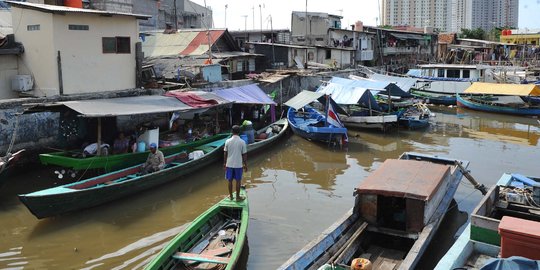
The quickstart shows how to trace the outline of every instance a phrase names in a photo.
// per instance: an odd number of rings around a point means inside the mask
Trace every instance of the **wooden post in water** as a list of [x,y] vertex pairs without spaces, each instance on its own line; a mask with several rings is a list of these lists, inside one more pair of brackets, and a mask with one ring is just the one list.
[[97,132],[97,156],[101,156],[101,128],[102,130],[101,123],[101,117],[98,117]]

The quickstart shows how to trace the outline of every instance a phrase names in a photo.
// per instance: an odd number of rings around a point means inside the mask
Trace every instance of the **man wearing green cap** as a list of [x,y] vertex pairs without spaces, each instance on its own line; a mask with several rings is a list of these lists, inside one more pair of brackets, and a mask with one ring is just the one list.
[[143,164],[142,169],[142,173],[145,174],[155,172],[160,170],[164,168],[165,164],[165,161],[163,153],[161,151],[157,150],[157,146],[155,143],[151,143],[150,146],[150,153],[145,163]]

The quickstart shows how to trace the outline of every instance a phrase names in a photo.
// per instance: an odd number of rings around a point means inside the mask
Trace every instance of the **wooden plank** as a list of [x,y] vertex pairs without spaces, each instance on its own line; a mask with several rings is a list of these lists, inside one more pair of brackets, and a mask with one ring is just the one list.
[[220,247],[222,248],[218,248],[204,251],[203,254],[213,256],[219,256],[230,253],[232,250],[231,248],[227,247]]
[[214,256],[203,254],[192,253],[176,252],[172,257],[179,260],[193,261],[210,263],[221,264],[225,264],[225,265],[229,263],[229,258],[227,257],[222,257]]

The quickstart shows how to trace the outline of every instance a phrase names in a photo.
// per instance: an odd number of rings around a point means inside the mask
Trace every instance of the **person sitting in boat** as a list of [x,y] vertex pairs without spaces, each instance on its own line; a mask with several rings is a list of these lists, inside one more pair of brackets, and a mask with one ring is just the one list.
[[[88,145],[83,149],[83,157],[93,156],[97,154],[97,150],[98,148],[97,143],[93,143]],[[103,156],[107,156],[109,152],[110,145],[105,143],[104,143],[102,144],[101,145],[101,151],[100,155]]]
[[145,174],[155,172],[160,170],[164,168],[165,166],[165,161],[163,153],[159,150],[157,150],[157,146],[155,143],[151,143],[150,146],[150,153],[146,161],[142,166],[142,173]]
[[128,144],[130,143],[129,138],[126,138],[123,132],[120,132],[117,139],[115,139],[113,146],[113,154],[120,154],[127,153],[130,145]]
[[247,135],[248,139],[248,144],[250,144],[254,142],[255,140],[254,134],[253,123],[249,120],[245,119],[242,123],[243,134]]

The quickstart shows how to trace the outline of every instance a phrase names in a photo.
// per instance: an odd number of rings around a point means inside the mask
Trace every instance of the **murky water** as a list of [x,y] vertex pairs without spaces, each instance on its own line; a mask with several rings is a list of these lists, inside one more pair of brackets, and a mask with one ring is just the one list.
[[[345,213],[353,204],[353,188],[387,158],[396,158],[405,151],[414,151],[469,160],[471,173],[480,182],[488,186],[494,184],[503,172],[519,172],[526,175],[540,175],[537,164],[540,157],[540,125],[536,119],[488,114],[434,107],[435,115],[432,127],[422,131],[399,131],[386,134],[352,131],[348,151],[336,151],[292,135],[267,152],[249,158],[250,173],[246,177],[249,197],[251,218],[248,231],[249,247],[247,269],[274,269]],[[33,172],[13,178],[0,190],[0,269],[124,269],[141,268],[148,259],[195,217],[226,195],[226,185],[219,162],[204,170],[160,187],[95,208],[55,218],[38,220],[16,199],[16,194],[28,192],[54,184],[48,170]],[[462,183],[455,197],[460,210],[470,212],[482,196],[467,183]],[[457,213],[443,221],[443,229],[463,223],[464,215]],[[436,257],[441,255],[448,244],[437,244],[428,248]],[[444,238],[451,240],[455,231],[449,229]],[[428,269],[431,262],[425,262],[421,268]]]

